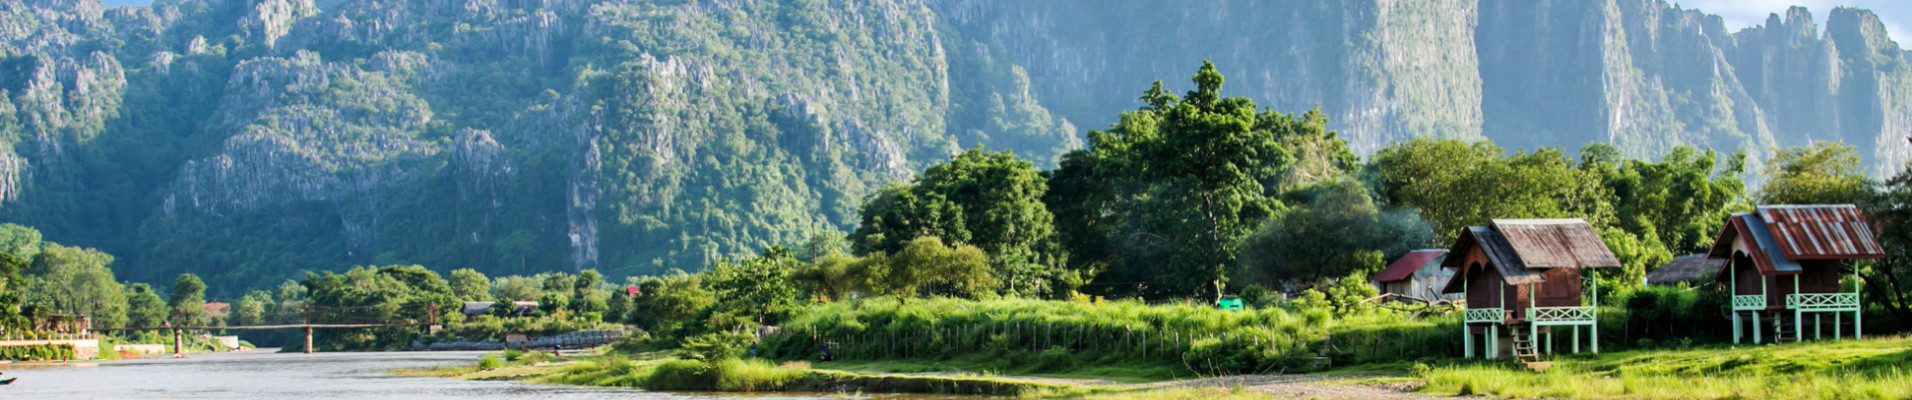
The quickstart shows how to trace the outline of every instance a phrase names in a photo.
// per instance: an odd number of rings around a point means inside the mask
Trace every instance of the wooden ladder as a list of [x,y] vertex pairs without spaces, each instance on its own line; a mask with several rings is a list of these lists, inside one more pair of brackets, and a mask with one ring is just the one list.
[[1539,354],[1533,337],[1530,337],[1526,321],[1513,324],[1509,324],[1509,328],[1512,332],[1513,336],[1513,345],[1514,355],[1516,359],[1524,362],[1537,362],[1539,358]]
[[1775,343],[1795,342],[1795,332],[1798,328],[1798,323],[1790,313],[1780,312],[1774,314],[1772,319],[1776,334]]

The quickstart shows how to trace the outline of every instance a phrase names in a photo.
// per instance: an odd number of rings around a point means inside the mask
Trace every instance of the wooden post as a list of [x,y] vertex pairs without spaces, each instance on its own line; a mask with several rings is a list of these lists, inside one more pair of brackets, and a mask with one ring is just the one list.
[[173,329],[175,349],[174,358],[184,358],[185,349],[183,345],[183,336],[180,329]]
[[304,354],[310,354],[313,352],[312,345],[312,334],[313,330],[310,326],[304,327]]

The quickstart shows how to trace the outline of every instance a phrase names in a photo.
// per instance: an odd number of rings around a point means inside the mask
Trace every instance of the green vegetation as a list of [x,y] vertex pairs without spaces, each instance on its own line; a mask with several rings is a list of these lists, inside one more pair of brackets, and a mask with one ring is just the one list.
[[67,344],[51,345],[11,346],[0,347],[0,360],[70,360],[74,358],[75,351],[74,346]]
[[1469,394],[1519,398],[1544,397],[1654,399],[1728,398],[1767,399],[1838,398],[1843,399],[1898,399],[1912,395],[1912,378],[1903,367],[1912,357],[1907,350],[1912,340],[1896,338],[1819,343],[1734,347],[1716,346],[1698,350],[1620,352],[1592,358],[1567,357],[1542,374],[1494,364],[1465,366],[1436,367],[1424,373],[1424,392],[1447,395]]

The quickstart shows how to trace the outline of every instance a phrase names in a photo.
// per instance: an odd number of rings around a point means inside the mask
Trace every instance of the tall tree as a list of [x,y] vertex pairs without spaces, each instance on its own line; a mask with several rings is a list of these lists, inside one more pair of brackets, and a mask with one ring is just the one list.
[[858,248],[863,255],[873,251],[895,253],[917,238],[931,236],[948,239],[950,243],[974,245],[989,254],[998,278],[1013,292],[1036,295],[1053,293],[1057,285],[1070,286],[1067,271],[1051,268],[1053,217],[1041,200],[1048,189],[1046,180],[1033,164],[1008,152],[986,152],[977,147],[956,155],[948,162],[932,166],[909,185],[886,190],[866,203],[862,220],[851,239],[864,246]]
[[1864,202],[1876,183],[1867,178],[1860,167],[1861,159],[1852,146],[1841,143],[1821,141],[1807,147],[1788,147],[1779,149],[1768,162],[1765,171],[1768,181],[1762,189],[1759,197],[1762,204],[1848,204]]
[[1384,259],[1401,255],[1412,249],[1432,243],[1432,230],[1411,210],[1388,210],[1375,203],[1364,185],[1350,180],[1325,181],[1287,195],[1301,205],[1270,219],[1254,233],[1242,238],[1239,276],[1274,288],[1286,283],[1317,285],[1358,272],[1374,272],[1384,265]]
[[144,283],[134,283],[126,287],[126,296],[128,303],[128,320],[125,326],[132,327],[158,327],[167,320],[170,313],[169,307],[151,287]]
[[196,326],[206,323],[208,316],[203,307],[205,303],[204,298],[206,286],[198,276],[190,273],[182,274],[176,279],[168,300],[171,322],[176,326]]
[[491,299],[489,279],[482,273],[469,268],[451,270],[448,282],[454,295],[463,301],[487,301]]
[[706,278],[705,283],[718,298],[720,308],[741,309],[743,315],[758,324],[773,324],[795,309],[801,294],[792,277],[800,263],[791,257],[789,252],[780,246],[773,246],[758,256],[737,261],[721,260],[705,272]]
[[119,328],[125,324],[127,303],[122,285],[115,278],[109,265],[114,262],[114,257],[94,249],[85,249],[47,243],[23,275],[23,289],[27,303],[56,312],[91,316],[94,326],[103,329]]
[[[1087,266],[1107,265],[1122,280],[1142,280],[1162,285],[1148,290],[1214,298],[1221,293],[1225,267],[1234,263],[1237,239],[1283,208],[1266,182],[1276,182],[1293,160],[1283,140],[1292,135],[1333,138],[1324,128],[1327,119],[1316,109],[1299,118],[1287,113],[1257,112],[1255,102],[1245,98],[1222,98],[1220,90],[1225,78],[1207,61],[1193,79],[1196,87],[1182,98],[1169,94],[1158,81],[1142,96],[1143,108],[1123,114],[1119,122],[1106,131],[1090,131],[1090,148],[1065,155],[1061,169],[1051,175],[1059,184],[1057,195],[1046,200],[1060,212],[1058,226],[1070,236],[1062,240],[1072,258],[1081,257]],[[1106,246],[1116,251],[1096,250],[1095,246]]]

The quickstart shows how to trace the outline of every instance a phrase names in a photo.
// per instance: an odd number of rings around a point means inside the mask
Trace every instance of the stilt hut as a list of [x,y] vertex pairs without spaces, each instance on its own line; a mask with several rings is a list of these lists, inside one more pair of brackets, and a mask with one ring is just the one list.
[[[1833,335],[1837,339],[1843,336],[1844,314],[1851,313],[1854,338],[1860,338],[1862,325],[1858,275],[1844,265],[1847,260],[1884,258],[1884,253],[1869,225],[1853,205],[1772,205],[1756,207],[1755,212],[1734,214],[1729,216],[1707,257],[1724,261],[1714,278],[1728,284],[1732,292],[1731,310],[1735,343],[1750,334],[1753,344],[1763,341],[1765,331],[1772,330],[1776,341],[1803,340],[1802,323],[1811,322],[1815,338],[1823,337],[1824,314],[1831,314]],[[1842,281],[1842,275],[1853,272],[1851,281]]]
[[1592,352],[1598,353],[1597,292],[1583,289],[1584,284],[1597,289],[1597,280],[1582,277],[1586,269],[1617,267],[1621,264],[1589,224],[1581,219],[1526,219],[1522,220],[1493,220],[1491,226],[1476,226],[1465,229],[1450,249],[1442,266],[1459,270],[1443,289],[1443,293],[1465,293],[1467,305],[1464,315],[1464,356],[1472,359],[1477,351],[1491,359],[1509,353],[1518,358],[1534,358],[1542,351],[1552,352],[1553,334],[1559,328],[1570,328],[1572,352],[1579,352],[1581,327],[1589,331]]

